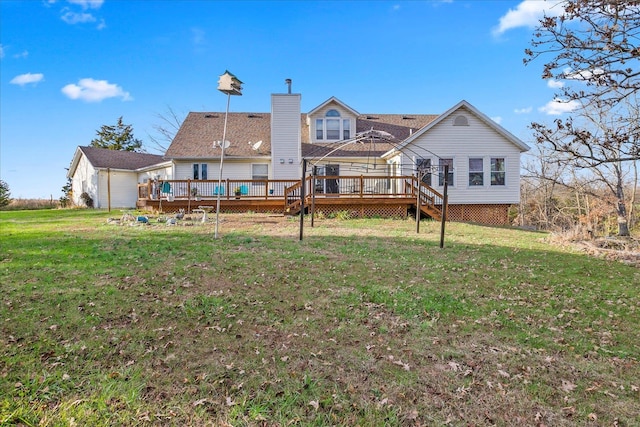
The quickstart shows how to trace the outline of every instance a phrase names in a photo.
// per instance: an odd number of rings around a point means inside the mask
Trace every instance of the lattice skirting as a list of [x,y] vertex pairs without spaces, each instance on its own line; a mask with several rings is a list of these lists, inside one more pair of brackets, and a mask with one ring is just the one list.
[[448,205],[447,219],[450,221],[457,221],[472,222],[489,225],[509,225],[508,211],[510,206],[509,204],[474,204],[472,205]]
[[344,212],[347,213],[350,218],[369,218],[373,217],[390,218],[397,217],[402,218],[407,216],[407,205],[361,205],[353,204],[355,205],[321,205],[315,207],[315,212],[320,213],[326,216],[331,216],[338,215]]
[[[156,203],[153,205],[149,203],[138,203],[137,209],[146,210],[154,212],[161,212],[165,214],[173,214],[178,213],[182,208],[187,214],[200,206],[208,206],[212,211],[216,204],[215,200],[192,201],[190,205],[184,200],[173,202],[164,202],[160,205]],[[249,212],[266,213],[283,213],[283,207],[284,203],[280,204],[267,204],[263,205],[257,204],[253,204],[235,203],[231,205],[223,203],[220,209],[220,213],[245,213]]]
[[[508,211],[510,204],[460,204],[458,205],[448,205],[448,221],[456,221],[473,222],[488,225],[509,225]],[[406,218],[410,205],[361,205],[355,204],[325,205],[315,205],[316,212],[328,216],[338,215],[344,212],[351,218],[390,217]],[[249,206],[242,204],[222,206],[220,212],[229,213],[244,213],[248,212],[271,213],[283,213],[283,209],[275,206]],[[169,214],[175,213],[181,208],[186,210],[187,206],[167,203],[162,203],[162,212]],[[204,202],[196,202],[191,205],[192,210]],[[211,205],[216,203],[206,203]]]

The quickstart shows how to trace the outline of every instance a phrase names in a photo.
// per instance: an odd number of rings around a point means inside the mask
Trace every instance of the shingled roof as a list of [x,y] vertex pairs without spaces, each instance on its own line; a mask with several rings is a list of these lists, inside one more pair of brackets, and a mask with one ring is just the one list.
[[[176,159],[216,158],[220,156],[221,150],[213,144],[223,138],[225,113],[208,112],[191,112],[187,116],[171,144],[165,154],[165,158]],[[341,149],[333,153],[331,157],[348,157],[368,155],[379,156],[386,152],[418,130],[435,120],[439,115],[368,114],[359,116],[356,121],[356,133],[373,129],[387,132],[393,136],[392,143],[384,143],[380,141],[366,141],[346,145]],[[229,113],[228,117],[226,139],[232,143],[225,151],[225,156],[232,158],[269,157],[271,152],[271,113]],[[324,155],[336,147],[336,143],[309,143],[309,128],[306,114],[301,114],[301,132],[302,154],[306,157]],[[264,141],[256,151],[251,146],[259,141]]]
[[85,146],[81,146],[77,148],[82,151],[90,163],[96,168],[109,168],[127,170],[134,170],[162,163],[166,159],[161,155],[115,150]]

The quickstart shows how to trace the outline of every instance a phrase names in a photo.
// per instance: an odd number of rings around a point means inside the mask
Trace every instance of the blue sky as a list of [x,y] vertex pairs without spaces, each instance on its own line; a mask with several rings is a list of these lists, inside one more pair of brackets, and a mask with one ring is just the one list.
[[439,114],[465,99],[531,146],[530,122],[550,121],[565,111],[553,102],[556,82],[541,80],[542,61],[525,67],[522,61],[538,19],[544,14],[556,14],[555,0],[499,1],[467,0],[421,1],[267,1],[41,0],[23,1],[1,0],[0,5],[0,178],[9,184],[13,198],[60,198],[67,168],[78,145],[88,145],[102,125],[114,125],[121,115],[151,152],[156,152],[148,138],[170,109],[184,117],[188,111],[225,111],[227,96],[217,91],[217,78],[227,69],[244,82],[243,96],[231,98],[231,112],[269,112],[271,93],[286,93],[285,78],[293,79],[293,92],[302,94],[302,111],[309,111],[333,95],[363,114],[376,113]]

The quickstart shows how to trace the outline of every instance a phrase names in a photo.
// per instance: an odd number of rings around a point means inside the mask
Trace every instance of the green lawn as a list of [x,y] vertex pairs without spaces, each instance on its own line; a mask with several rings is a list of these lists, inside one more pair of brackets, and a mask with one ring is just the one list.
[[254,214],[222,216],[221,239],[213,239],[213,224],[187,221],[171,228],[153,217],[148,225],[119,225],[106,221],[120,213],[85,210],[0,212],[0,425],[54,426],[117,425],[363,425],[640,426],[640,269],[548,244],[546,234],[449,222],[444,249],[439,249],[439,223],[423,221],[418,235],[413,220],[316,220],[314,228],[306,221],[304,241],[298,241],[298,218]]

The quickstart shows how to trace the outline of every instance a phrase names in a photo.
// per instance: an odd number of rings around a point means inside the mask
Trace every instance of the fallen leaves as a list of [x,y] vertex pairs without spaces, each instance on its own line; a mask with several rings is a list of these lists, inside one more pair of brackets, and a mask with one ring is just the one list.
[[406,371],[410,371],[410,367],[409,364],[406,363],[399,359],[394,359],[396,358],[392,355],[388,355],[387,357],[390,362],[395,365],[400,366]]

